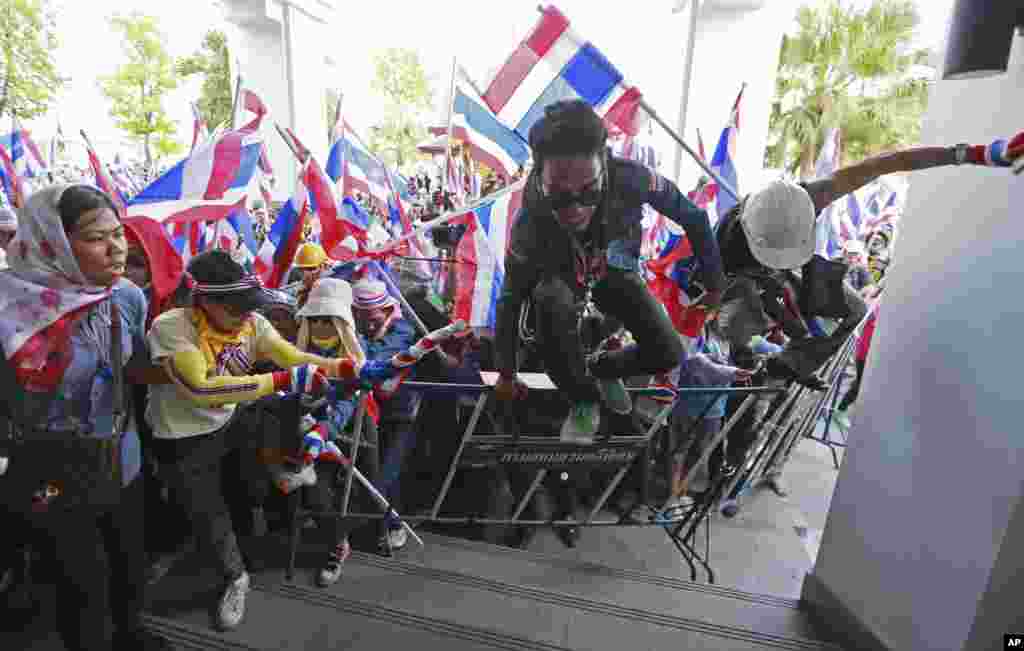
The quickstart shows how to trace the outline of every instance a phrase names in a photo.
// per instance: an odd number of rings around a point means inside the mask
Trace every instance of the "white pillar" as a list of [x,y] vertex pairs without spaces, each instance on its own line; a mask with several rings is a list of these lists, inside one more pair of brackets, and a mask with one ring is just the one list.
[[334,42],[330,37],[336,10],[335,3],[325,0],[224,0],[226,18],[233,28],[229,32],[229,50],[245,87],[257,93],[267,106],[269,113],[264,123],[264,134],[278,181],[273,193],[276,200],[284,200],[292,193],[298,165],[291,152],[278,135],[273,124],[290,127],[323,165],[328,148],[325,100],[328,85],[337,83],[334,66],[327,54],[327,48]]
[[[939,168],[913,174],[896,259],[888,275],[887,290],[816,566],[804,582],[804,601],[827,616],[834,631],[845,623],[859,630],[863,639],[850,648],[981,650],[1002,648],[1002,634],[1024,632],[1024,439],[1021,435],[1020,333],[1024,331],[1024,311],[1018,298],[1024,281],[1021,253],[1024,248],[1024,178],[1005,170],[968,166]],[[985,144],[1024,129],[1020,108],[1024,103],[1024,38],[1016,36],[1007,74],[981,79],[936,82],[931,91],[920,138],[926,145]]]

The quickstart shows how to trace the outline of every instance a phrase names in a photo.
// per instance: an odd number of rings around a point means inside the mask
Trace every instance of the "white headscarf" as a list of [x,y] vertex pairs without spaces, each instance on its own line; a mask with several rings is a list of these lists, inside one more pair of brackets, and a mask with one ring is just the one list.
[[[8,269],[0,273],[0,340],[5,354],[19,373],[19,378],[43,371],[47,364],[61,364],[52,355],[67,353],[74,319],[67,318],[86,307],[98,303],[111,295],[111,289],[88,284],[73,253],[58,211],[58,201],[69,185],[54,185],[43,189],[30,196],[21,210],[17,234],[8,247]],[[62,369],[56,378],[50,377],[37,390],[52,389],[54,380],[59,381]]]

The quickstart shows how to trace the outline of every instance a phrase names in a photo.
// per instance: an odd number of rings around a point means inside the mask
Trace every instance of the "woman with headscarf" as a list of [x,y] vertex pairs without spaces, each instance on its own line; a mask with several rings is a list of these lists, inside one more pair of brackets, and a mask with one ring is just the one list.
[[[67,649],[90,651],[167,648],[164,642],[144,632],[140,624],[144,582],[143,501],[138,436],[130,423],[122,428],[115,423],[115,355],[111,341],[111,331],[121,331],[120,351],[129,366],[145,354],[144,333],[146,301],[141,289],[123,278],[127,243],[114,204],[104,193],[85,185],[54,185],[33,194],[21,211],[18,233],[9,248],[9,270],[0,273],[0,338],[10,385],[3,388],[5,396],[23,394],[5,402],[0,412],[20,432],[26,444],[8,448],[9,465],[0,481],[0,495],[6,506],[51,549],[58,564],[57,627]],[[27,462],[23,454],[33,441],[66,439],[85,444],[92,440],[114,454],[107,459],[121,478],[122,487],[113,505],[92,500],[92,486],[79,486],[80,493],[47,477],[60,472],[66,459],[53,458],[54,467]],[[18,490],[38,480],[39,491]],[[4,529],[18,531],[9,518]]]

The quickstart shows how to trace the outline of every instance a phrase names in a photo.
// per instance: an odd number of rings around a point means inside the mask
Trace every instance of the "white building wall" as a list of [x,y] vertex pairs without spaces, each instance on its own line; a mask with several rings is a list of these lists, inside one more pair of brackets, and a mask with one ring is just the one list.
[[[692,78],[689,96],[684,139],[697,150],[697,128],[701,131],[709,164],[742,83],[747,84],[742,105],[736,164],[741,195],[759,188],[764,182],[763,165],[771,103],[774,94],[782,35],[793,24],[797,3],[792,0],[768,0],[758,9],[748,8],[755,3],[707,0],[699,12]],[[690,190],[701,173],[690,157],[684,155],[679,182],[682,188]],[[682,58],[671,70],[678,86],[682,77]],[[689,26],[688,9],[679,14],[683,19],[680,24]],[[684,49],[688,31],[680,31],[680,40]]]
[[241,74],[244,86],[258,94],[267,106],[269,113],[264,122],[263,132],[277,179],[273,193],[276,200],[284,200],[292,193],[298,164],[289,148],[277,133],[273,123],[292,128],[300,140],[323,162],[328,148],[325,97],[328,86],[336,83],[333,66],[328,63],[323,44],[330,43],[329,30],[335,15],[335,3],[322,0],[225,0],[225,16],[232,26],[229,37],[237,73]]
[[[1024,626],[1024,576],[1019,571],[1024,548],[1022,481],[1024,474],[1024,439],[1021,435],[1020,335],[1024,330],[1024,312],[1019,299],[1024,282],[1024,214],[1024,178],[1003,169],[943,167],[914,174],[902,223],[899,257],[889,274],[887,294],[872,347],[860,399],[813,576],[891,649],[992,649],[1003,643],[998,633]],[[1024,104],[1024,38],[1017,36],[1008,74],[984,79],[936,82],[922,128],[922,142],[931,144],[982,143],[1011,136],[1022,128],[1020,107]],[[969,644],[964,644],[974,626],[980,626]]]

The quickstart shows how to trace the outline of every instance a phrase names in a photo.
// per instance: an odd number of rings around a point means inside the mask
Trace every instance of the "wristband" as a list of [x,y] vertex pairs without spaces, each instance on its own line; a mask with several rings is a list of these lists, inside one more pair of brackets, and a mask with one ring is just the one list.
[[288,392],[291,388],[291,376],[290,371],[276,371],[271,373],[273,381],[273,387],[275,392]]

